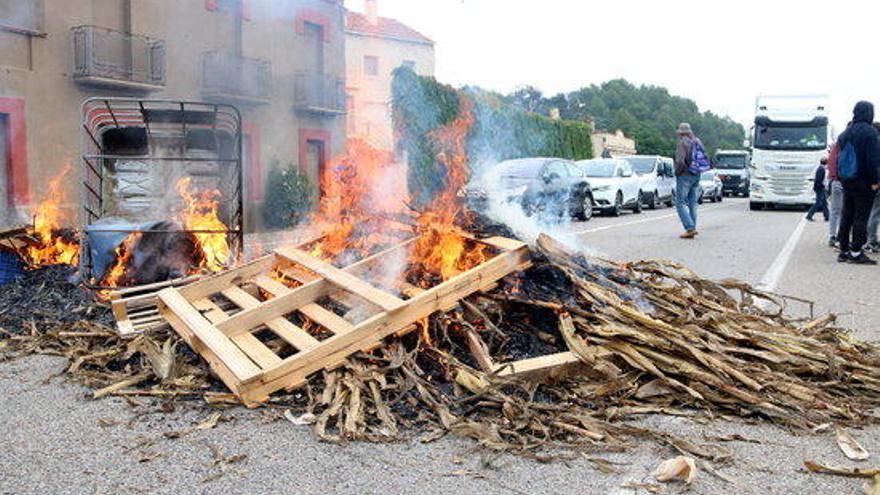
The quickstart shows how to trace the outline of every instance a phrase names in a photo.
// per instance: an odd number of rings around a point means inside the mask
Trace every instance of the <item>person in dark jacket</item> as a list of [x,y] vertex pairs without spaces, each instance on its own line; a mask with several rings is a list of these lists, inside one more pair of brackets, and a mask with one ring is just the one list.
[[815,193],[815,202],[809,211],[806,217],[808,221],[813,221],[813,216],[818,212],[822,212],[826,222],[829,222],[829,211],[827,202],[826,173],[827,158],[823,157],[815,172],[813,189]]
[[840,167],[837,172],[844,189],[843,211],[838,236],[840,247],[839,262],[847,262],[857,264],[877,264],[874,260],[870,259],[862,250],[867,241],[867,224],[876,193],[880,186],[880,136],[873,126],[874,108],[870,102],[860,101],[855,105],[852,124],[839,138],[838,143],[841,153],[851,144],[856,156],[857,170],[854,177],[845,178],[840,176]]

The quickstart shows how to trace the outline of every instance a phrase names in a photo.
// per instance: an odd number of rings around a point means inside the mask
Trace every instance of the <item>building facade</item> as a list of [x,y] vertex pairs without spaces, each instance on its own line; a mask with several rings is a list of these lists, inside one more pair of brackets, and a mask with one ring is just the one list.
[[394,142],[391,105],[391,85],[394,70],[402,66],[408,66],[421,76],[434,76],[435,65],[434,42],[428,37],[394,19],[379,16],[378,0],[365,0],[365,13],[349,11],[346,17],[346,51],[348,106],[348,136],[363,139],[376,148],[390,152],[394,150]]
[[0,0],[0,223],[26,219],[33,205],[45,197],[48,180],[72,164],[74,173],[67,185],[65,210],[77,210],[82,101],[93,96],[216,102],[235,105],[242,114],[245,221],[246,230],[259,230],[269,167],[296,165],[317,185],[321,170],[345,145],[345,11],[342,0]]
[[616,157],[636,155],[637,153],[635,141],[631,138],[627,137],[621,130],[616,130],[615,132],[593,131],[591,136],[594,158],[607,157]]

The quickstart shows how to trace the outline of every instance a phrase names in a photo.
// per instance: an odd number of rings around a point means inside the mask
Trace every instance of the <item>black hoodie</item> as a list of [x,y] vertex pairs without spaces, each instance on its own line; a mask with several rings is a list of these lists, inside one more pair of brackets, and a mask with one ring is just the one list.
[[853,122],[838,139],[838,144],[841,150],[851,143],[855,150],[858,166],[857,178],[842,182],[846,188],[869,189],[871,185],[880,183],[880,136],[872,124],[874,119],[874,106],[869,102],[861,101],[856,104],[853,113]]

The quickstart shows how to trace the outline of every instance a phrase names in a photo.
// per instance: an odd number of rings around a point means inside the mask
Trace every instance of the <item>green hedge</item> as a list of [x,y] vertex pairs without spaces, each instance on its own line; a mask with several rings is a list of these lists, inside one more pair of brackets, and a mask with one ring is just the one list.
[[266,227],[273,230],[293,227],[300,223],[310,212],[313,207],[316,196],[316,191],[309,178],[293,165],[289,165],[285,168],[280,167],[277,162],[273,162],[267,181],[265,200],[263,211],[263,217]]
[[433,78],[418,76],[410,69],[402,67],[395,71],[392,86],[392,104],[395,128],[398,138],[398,146],[409,154],[408,184],[413,203],[418,206],[426,205],[444,185],[445,175],[440,165],[436,163],[437,150],[428,135],[431,131],[449,123],[458,115],[459,100],[463,95],[474,102],[475,123],[468,138],[469,163],[472,169],[478,168],[480,164],[525,157],[552,157],[582,159],[593,157],[589,126],[581,122],[559,121],[540,115],[526,112],[503,102],[499,95],[476,88],[457,89],[440,83]]

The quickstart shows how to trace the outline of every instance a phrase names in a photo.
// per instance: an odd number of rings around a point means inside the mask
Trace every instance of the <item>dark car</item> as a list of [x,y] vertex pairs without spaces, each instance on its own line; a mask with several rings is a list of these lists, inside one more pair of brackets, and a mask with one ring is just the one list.
[[583,171],[572,162],[564,159],[546,158],[529,158],[504,161],[492,166],[466,187],[464,191],[471,206],[477,209],[483,208],[490,200],[519,203],[527,215],[539,215],[543,217],[562,217],[567,213],[573,217],[585,221],[591,219],[594,206],[592,191]]

